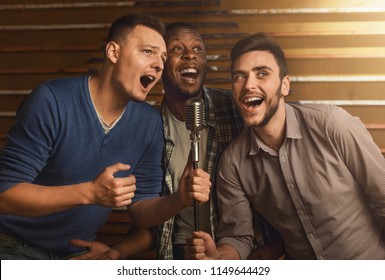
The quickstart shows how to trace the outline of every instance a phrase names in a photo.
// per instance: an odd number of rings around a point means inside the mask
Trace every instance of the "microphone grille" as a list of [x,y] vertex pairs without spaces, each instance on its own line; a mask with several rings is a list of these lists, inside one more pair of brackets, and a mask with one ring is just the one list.
[[199,98],[193,98],[186,103],[186,128],[191,131],[195,133],[199,131],[204,128],[205,122],[205,113],[203,100]]

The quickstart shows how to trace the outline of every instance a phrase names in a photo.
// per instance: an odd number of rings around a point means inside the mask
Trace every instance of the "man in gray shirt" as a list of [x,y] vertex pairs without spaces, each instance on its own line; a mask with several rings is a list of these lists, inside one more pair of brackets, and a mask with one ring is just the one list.
[[250,253],[253,233],[252,220],[254,211],[261,213],[280,233],[285,243],[286,257],[293,259],[385,259],[385,234],[383,228],[385,221],[385,159],[360,120],[335,106],[286,104],[284,99],[289,93],[290,83],[284,54],[280,46],[264,33],[258,33],[238,42],[231,51],[233,97],[248,127],[226,150],[220,160],[217,186],[220,221],[217,244],[204,232],[194,232],[193,238],[189,240],[186,253],[187,258],[202,259],[244,259]]

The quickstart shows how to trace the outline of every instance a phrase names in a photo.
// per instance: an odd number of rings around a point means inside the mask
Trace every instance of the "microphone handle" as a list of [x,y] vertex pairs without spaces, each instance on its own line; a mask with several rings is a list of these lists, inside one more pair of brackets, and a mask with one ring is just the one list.
[[[197,169],[199,166],[199,142],[195,138],[191,143],[192,154],[193,168],[193,169]],[[194,200],[194,229],[195,231],[199,231],[199,204],[197,200]]]

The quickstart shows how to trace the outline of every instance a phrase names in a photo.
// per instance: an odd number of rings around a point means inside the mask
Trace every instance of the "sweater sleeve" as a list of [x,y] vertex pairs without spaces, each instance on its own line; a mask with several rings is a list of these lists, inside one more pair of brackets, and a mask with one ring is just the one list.
[[56,100],[46,85],[42,84],[33,91],[19,108],[14,125],[10,130],[7,136],[7,142],[0,155],[0,191],[5,191],[17,183],[22,182],[33,182],[45,165],[55,139],[56,134],[59,126]]

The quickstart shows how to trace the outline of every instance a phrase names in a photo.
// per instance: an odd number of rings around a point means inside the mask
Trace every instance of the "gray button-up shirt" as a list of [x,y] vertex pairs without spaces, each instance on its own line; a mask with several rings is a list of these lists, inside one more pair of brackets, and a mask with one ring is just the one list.
[[219,243],[228,243],[237,249],[243,259],[250,253],[252,234],[252,216],[254,211],[261,213],[281,234],[284,240],[288,257],[296,259],[385,259],[385,234],[383,230],[385,223],[385,160],[371,136],[359,119],[350,115],[345,111],[335,106],[286,104],[286,138],[278,153],[265,145],[251,128],[245,131],[228,147],[220,161],[217,189],[219,209],[221,219],[217,235],[220,239]]

